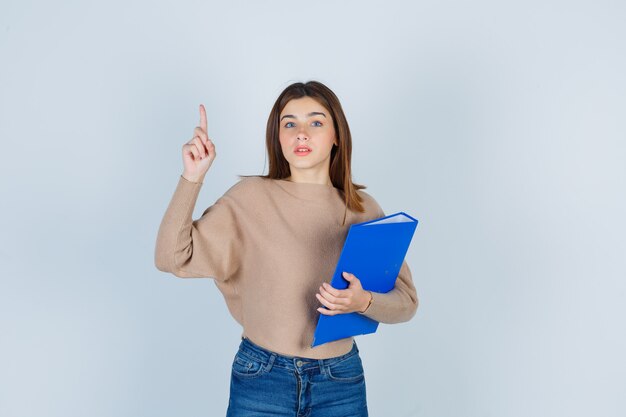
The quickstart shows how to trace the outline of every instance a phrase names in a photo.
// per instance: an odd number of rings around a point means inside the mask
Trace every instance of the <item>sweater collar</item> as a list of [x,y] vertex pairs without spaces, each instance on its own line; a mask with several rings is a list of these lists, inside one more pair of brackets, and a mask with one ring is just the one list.
[[305,200],[316,200],[325,199],[339,195],[340,190],[331,185],[311,183],[305,183],[295,182],[283,179],[273,179],[272,181],[285,191],[298,198]]

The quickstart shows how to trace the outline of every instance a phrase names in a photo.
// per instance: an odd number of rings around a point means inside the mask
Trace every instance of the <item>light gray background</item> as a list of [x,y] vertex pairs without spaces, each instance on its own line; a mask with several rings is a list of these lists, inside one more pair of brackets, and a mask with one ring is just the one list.
[[623,1],[582,1],[260,2],[158,1],[56,2],[3,0],[0,7],[0,211],[0,415],[10,417],[41,416],[218,416],[226,412],[230,366],[241,332],[210,279],[182,280],[157,270],[152,260],[157,229],[182,169],[181,148],[199,122],[198,103],[207,105],[209,132],[219,150],[195,209],[194,219],[237,180],[236,174],[265,174],[264,128],[270,108],[280,91],[293,81],[321,80],[339,95],[354,135],[354,181],[365,184],[387,213],[404,210],[421,220],[407,257],[421,301],[416,317],[406,324],[382,325],[376,335],[360,337],[371,416],[625,416],[626,212],[625,76],[626,7]]

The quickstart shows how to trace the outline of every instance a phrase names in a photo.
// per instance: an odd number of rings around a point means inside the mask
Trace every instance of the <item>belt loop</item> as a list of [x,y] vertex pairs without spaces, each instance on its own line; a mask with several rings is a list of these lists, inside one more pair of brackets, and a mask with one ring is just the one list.
[[327,373],[326,368],[325,362],[323,359],[319,359],[318,361],[320,369],[320,373],[324,376],[326,376]]
[[268,362],[265,367],[266,369],[266,371],[270,371],[272,368],[276,358],[276,353],[271,353]]

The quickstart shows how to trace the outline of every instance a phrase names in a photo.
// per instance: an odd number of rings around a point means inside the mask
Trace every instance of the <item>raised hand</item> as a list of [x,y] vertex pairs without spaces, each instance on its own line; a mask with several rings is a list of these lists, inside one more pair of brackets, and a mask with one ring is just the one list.
[[207,172],[216,156],[215,146],[208,136],[207,131],[207,119],[205,107],[200,103],[200,126],[195,127],[193,138],[182,147],[182,152],[184,168],[183,177],[188,180],[194,182],[202,182],[206,173]]

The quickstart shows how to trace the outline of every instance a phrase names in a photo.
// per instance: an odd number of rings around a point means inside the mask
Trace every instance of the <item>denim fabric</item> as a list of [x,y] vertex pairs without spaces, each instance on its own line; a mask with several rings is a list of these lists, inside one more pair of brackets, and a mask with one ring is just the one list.
[[231,372],[230,395],[227,417],[285,416],[294,417],[367,417],[366,391],[364,374],[358,348],[354,342],[351,351],[341,356],[322,360],[315,359],[284,356],[265,349],[244,338],[234,358]]

